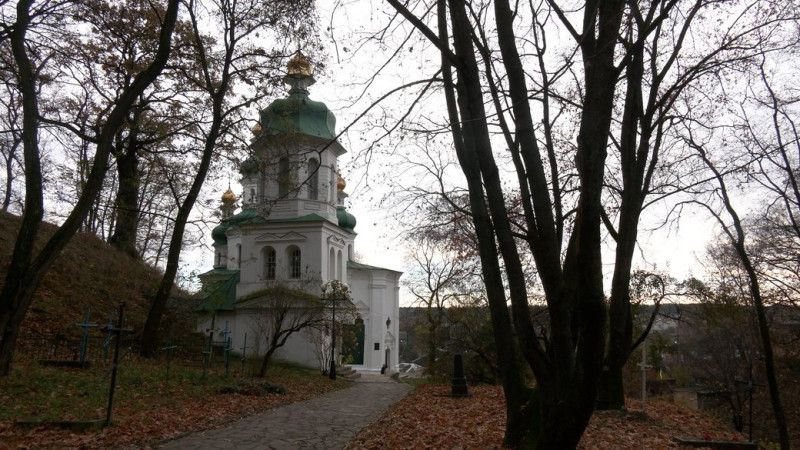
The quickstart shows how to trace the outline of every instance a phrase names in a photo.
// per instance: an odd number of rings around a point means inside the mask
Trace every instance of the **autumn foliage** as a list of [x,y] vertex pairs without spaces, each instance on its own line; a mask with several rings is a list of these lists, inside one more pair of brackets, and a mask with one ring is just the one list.
[[[449,398],[450,385],[427,385],[418,387],[413,393],[394,405],[375,423],[366,429],[349,444],[348,449],[415,449],[426,448],[449,449],[484,449],[501,448],[505,422],[505,408],[502,388],[495,386],[470,387],[471,398]],[[745,440],[723,422],[705,413],[686,409],[663,400],[648,401],[646,417],[641,414],[641,403],[629,402],[627,411],[597,411],[593,416],[577,448],[587,450],[663,449],[679,447],[673,438],[677,436],[690,436],[700,438],[707,434],[715,440]]]

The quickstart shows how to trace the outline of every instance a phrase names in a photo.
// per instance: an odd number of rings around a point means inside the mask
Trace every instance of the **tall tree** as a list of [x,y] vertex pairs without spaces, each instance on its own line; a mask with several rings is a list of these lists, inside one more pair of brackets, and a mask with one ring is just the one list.
[[[108,158],[113,147],[113,139],[137,97],[157,78],[165,66],[170,55],[172,34],[178,14],[179,0],[169,0],[163,10],[157,51],[154,58],[136,75],[131,85],[121,90],[120,96],[109,107],[109,113],[99,130],[92,170],[80,197],[66,220],[37,253],[34,246],[43,217],[42,178],[39,163],[40,151],[38,138],[39,130],[39,87],[47,55],[34,51],[34,45],[27,39],[33,23],[45,28],[59,29],[55,24],[69,18],[80,20],[67,11],[68,3],[48,2],[34,4],[34,0],[21,0],[16,5],[16,20],[12,23],[3,24],[3,31],[9,35],[23,108],[22,130],[25,168],[26,195],[21,227],[15,244],[4,285],[0,294],[0,376],[8,375],[20,326],[38,284],[55,258],[79,228],[102,186],[108,167]],[[153,4],[154,9],[162,6]]]
[[[630,282],[641,212],[645,206],[687,186],[678,180],[688,153],[684,147],[666,159],[665,150],[676,148],[665,137],[676,113],[674,102],[697,91],[702,81],[761,52],[764,29],[791,18],[791,7],[757,2],[721,3],[709,1],[586,1],[576,5],[554,0],[531,4],[458,1],[402,2],[390,0],[390,5],[440,53],[442,83],[455,150],[469,190],[471,216],[474,223],[494,326],[507,402],[507,445],[574,448],[592,411],[600,368],[607,364],[613,371],[610,393],[616,405],[623,404],[621,369],[633,347]],[[611,343],[605,355],[605,309],[601,257],[601,219],[617,247],[609,315]],[[546,335],[536,334],[528,304],[538,295],[544,298],[550,315]],[[538,391],[529,395],[514,357],[516,345],[535,375]],[[708,28],[708,16],[725,8],[730,14],[722,27]],[[530,255],[538,276],[538,286],[526,282],[524,260]],[[555,39],[555,29],[573,40]]]
[[769,323],[766,310],[766,300],[762,295],[762,284],[750,251],[748,247],[746,230],[742,220],[734,204],[723,172],[711,158],[704,144],[697,140],[689,132],[688,142],[698,153],[699,157],[711,172],[718,187],[718,197],[724,212],[718,212],[707,205],[708,210],[713,214],[723,231],[728,241],[738,258],[746,277],[750,296],[755,310],[757,323],[763,354],[768,388],[774,416],[779,434],[780,445],[782,450],[789,450],[791,446],[775,368],[775,357]]
[[[583,60],[585,93],[575,159],[580,182],[574,225],[563,264],[561,258],[561,225],[556,217],[560,210],[548,186],[549,175],[536,138],[524,66],[516,44],[515,15],[507,1],[494,1],[493,27],[505,76],[508,104],[516,120],[514,132],[504,129],[520,192],[526,235],[518,241],[519,231],[509,219],[502,179],[495,158],[484,98],[484,88],[499,96],[499,87],[483,80],[476,54],[485,56],[484,36],[474,34],[482,31],[472,6],[460,1],[439,2],[436,9],[438,34],[398,1],[389,2],[440,50],[443,80],[454,145],[469,188],[470,203],[497,346],[507,406],[506,444],[515,447],[544,448],[574,448],[591,416],[604,349],[605,311],[601,266],[600,204],[606,152],[618,69],[613,62],[625,2],[591,2],[585,6],[582,26],[576,31],[559,8],[552,4],[578,43]],[[549,310],[550,326],[547,348],[531,323],[528,288],[521,266],[521,243],[533,254]],[[525,384],[515,352],[521,351],[537,378],[537,389],[532,392]],[[499,253],[504,261],[507,286],[503,283]]]

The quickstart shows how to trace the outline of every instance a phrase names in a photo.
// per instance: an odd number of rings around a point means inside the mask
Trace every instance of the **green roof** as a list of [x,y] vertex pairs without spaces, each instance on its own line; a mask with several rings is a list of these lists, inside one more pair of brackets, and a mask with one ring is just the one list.
[[[212,230],[212,237],[214,241],[214,245],[223,245],[227,243],[227,239],[226,232],[231,229],[234,229],[243,225],[269,223],[291,223],[314,222],[328,222],[338,226],[344,230],[352,234],[356,234],[352,229],[327,220],[323,217],[314,213],[299,217],[272,219],[265,218],[257,213],[257,209],[245,209],[226,220]],[[355,226],[355,219],[353,216],[351,226]]]
[[198,307],[199,311],[232,311],[236,302],[236,287],[240,280],[240,270],[214,269],[202,275],[215,275],[219,277],[219,280],[206,287],[206,295]]
[[330,140],[335,140],[336,136],[335,126],[336,120],[334,115],[324,103],[312,100],[308,96],[308,92],[302,89],[292,89],[288,98],[275,100],[261,112],[261,125],[264,132],[272,135],[287,134],[302,134]]

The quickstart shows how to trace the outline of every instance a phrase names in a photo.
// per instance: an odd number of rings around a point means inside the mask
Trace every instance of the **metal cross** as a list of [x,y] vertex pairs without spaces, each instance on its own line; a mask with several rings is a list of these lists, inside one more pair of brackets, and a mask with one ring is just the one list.
[[107,363],[109,356],[109,348],[115,334],[110,330],[114,325],[114,313],[115,312],[111,311],[108,324],[107,329],[109,329],[108,334],[103,346],[104,352],[104,362]]
[[110,326],[106,328],[110,333],[113,332],[116,336],[115,349],[113,358],[112,371],[106,421],[106,427],[111,425],[114,394],[116,385],[116,381],[119,357],[120,341],[121,343],[120,334],[124,332],[128,333],[134,331],[131,329],[122,329],[125,302],[121,302],[119,308],[118,325],[115,327]]
[[229,327],[229,321],[226,320],[225,328],[222,330],[220,332],[222,336],[222,341],[223,343],[227,342],[229,335],[230,337],[231,331]]
[[88,329],[98,327],[98,324],[93,324],[89,322],[91,313],[90,310],[90,305],[87,305],[83,323],[76,323],[75,325],[82,328],[82,335],[79,360],[81,369],[83,369],[85,365],[87,347],[88,345]]
[[241,361],[242,366],[241,375],[244,376],[245,369],[246,355],[246,351],[248,347],[247,344],[247,334],[245,331],[244,337],[244,341],[243,345],[240,349],[242,350],[242,354]]
[[160,349],[166,352],[166,382],[169,382],[170,367],[171,357],[171,351],[179,347],[171,344],[171,334],[168,334],[167,341],[165,346]]

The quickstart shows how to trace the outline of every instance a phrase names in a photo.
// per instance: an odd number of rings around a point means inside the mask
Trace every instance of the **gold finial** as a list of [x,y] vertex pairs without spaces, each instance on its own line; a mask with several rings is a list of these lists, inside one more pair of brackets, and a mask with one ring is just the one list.
[[342,178],[340,174],[337,173],[337,179],[338,177],[337,184],[337,191],[339,192],[343,192],[346,186],[346,182],[344,178]]
[[304,56],[299,50],[289,61],[287,64],[287,71],[289,75],[297,75],[312,76],[312,71],[311,65],[305,54]]
[[237,199],[235,195],[229,186],[227,190],[222,196],[221,200],[224,206],[232,206],[237,200]]
[[262,129],[260,123],[256,122],[251,129],[252,134],[257,137],[258,136],[261,134]]

